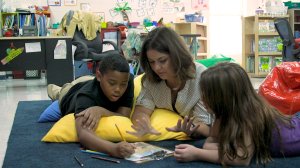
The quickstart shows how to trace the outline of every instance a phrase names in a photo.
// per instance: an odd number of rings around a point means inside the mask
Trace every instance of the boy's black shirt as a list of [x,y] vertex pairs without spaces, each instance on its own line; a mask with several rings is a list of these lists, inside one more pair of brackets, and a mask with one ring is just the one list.
[[130,75],[130,78],[128,82],[128,86],[126,90],[122,96],[119,100],[115,102],[111,102],[104,94],[101,87],[100,88],[100,84],[97,80],[96,77],[92,80],[87,81],[79,83],[73,86],[68,92],[62,99],[60,103],[60,107],[62,115],[62,116],[66,115],[70,113],[74,113],[76,114],[90,107],[95,106],[99,106],[104,108],[110,111],[115,112],[120,107],[127,107],[131,108],[133,104],[134,90],[134,88],[133,75]]

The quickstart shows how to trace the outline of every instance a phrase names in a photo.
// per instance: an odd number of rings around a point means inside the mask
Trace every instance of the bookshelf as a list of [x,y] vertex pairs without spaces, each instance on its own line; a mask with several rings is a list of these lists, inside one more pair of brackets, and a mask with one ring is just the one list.
[[300,38],[300,9],[294,8],[296,9],[289,9],[288,11],[289,17],[290,15],[289,21],[291,26],[292,32],[296,33],[293,35],[297,38]]
[[[208,27],[206,23],[194,22],[181,22],[179,23],[174,23],[172,26],[172,27],[177,33],[181,35],[183,34],[187,35],[188,34],[201,34],[201,36],[196,38],[197,41],[200,47],[197,54],[197,58],[195,59],[204,59],[208,57],[209,55],[209,44],[208,31]],[[188,40],[187,41],[188,45],[191,45],[191,43],[193,39],[191,38]]]
[[[1,26],[0,24],[0,29],[2,33],[2,36],[6,36],[4,32],[10,31],[9,32],[13,33],[14,31],[14,27],[16,24],[18,30],[19,29],[23,29],[25,25],[26,26],[30,26],[34,27],[38,29],[37,35],[42,36],[46,36],[47,34],[47,28],[49,28],[50,22],[50,13],[44,13],[36,12],[38,13],[20,12],[10,12],[12,13],[1,12],[0,15],[0,20]],[[43,19],[42,23],[45,25],[41,27],[44,27],[43,34],[39,33],[41,28],[40,23],[41,23],[40,18],[44,18]],[[17,35],[11,35],[14,36],[19,36]]]
[[[269,15],[256,15],[254,16],[243,17],[242,28],[243,29],[242,42],[243,49],[242,54],[242,65],[251,77],[266,77],[273,67],[277,65],[282,62],[282,53],[277,46],[282,42],[276,30],[274,24],[274,19],[276,18]],[[275,16],[280,17],[288,18],[290,15],[285,15],[281,16]]]

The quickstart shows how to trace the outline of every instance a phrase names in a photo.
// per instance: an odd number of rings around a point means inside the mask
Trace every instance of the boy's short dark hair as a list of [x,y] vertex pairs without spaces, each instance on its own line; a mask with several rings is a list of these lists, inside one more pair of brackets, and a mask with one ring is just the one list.
[[129,65],[125,57],[120,54],[112,54],[108,56],[105,56],[101,62],[100,61],[99,67],[99,71],[103,74],[110,70],[116,71],[129,73]]

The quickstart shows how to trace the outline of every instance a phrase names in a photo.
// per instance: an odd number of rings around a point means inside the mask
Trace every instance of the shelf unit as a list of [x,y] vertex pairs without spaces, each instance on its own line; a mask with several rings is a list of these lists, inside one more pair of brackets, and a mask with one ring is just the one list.
[[[257,15],[253,16],[243,17],[242,28],[243,28],[242,43],[243,48],[242,55],[242,64],[245,69],[251,77],[266,77],[272,68],[279,63],[282,58],[282,52],[277,50],[278,39],[280,39],[274,25],[274,19],[276,18],[269,15]],[[282,16],[276,16],[277,18],[280,17],[288,18],[290,15],[286,15]]]
[[[196,38],[198,43],[200,47],[197,54],[197,58],[195,59],[204,59],[208,57],[209,55],[209,44],[208,29],[208,25],[204,23],[196,22],[182,22],[178,23],[173,23],[172,28],[179,34],[201,34],[201,36]],[[189,44],[187,45],[191,45],[192,39],[193,38],[190,38],[187,43]]]
[[[18,30],[19,29],[23,29],[23,26],[30,26],[37,27],[38,21],[41,16],[45,16],[45,22],[51,21],[50,20],[50,13],[48,12],[45,13],[41,12],[32,13],[26,12],[11,12],[9,13],[5,12],[1,12],[0,15],[0,24],[1,22],[0,29],[1,31],[3,36],[4,36],[3,32],[4,28],[13,32],[14,25],[17,25]],[[50,24],[49,22],[48,25]],[[47,26],[46,24],[45,26]]]
[[[300,9],[289,9],[288,11],[289,17],[290,15],[289,21],[291,26],[292,32],[298,31],[299,33],[300,31]],[[300,32],[299,35],[300,37]]]

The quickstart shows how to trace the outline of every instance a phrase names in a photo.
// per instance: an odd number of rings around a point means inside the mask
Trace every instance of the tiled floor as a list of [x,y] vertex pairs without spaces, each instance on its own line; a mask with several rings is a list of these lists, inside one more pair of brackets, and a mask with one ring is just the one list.
[[30,100],[47,100],[49,99],[47,95],[46,86],[46,79],[36,80],[11,79],[6,80],[0,80],[0,111],[1,115],[0,120],[1,125],[0,126],[0,167],[2,167],[3,162],[7,146],[7,143],[11,129],[16,109],[17,105],[19,101]]
[[[47,100],[49,99],[47,95],[46,87],[46,83],[45,79],[37,80],[10,79],[5,80],[0,80],[0,114],[1,112],[0,122],[0,167],[2,167],[3,162],[7,146],[7,143],[11,129],[17,105],[19,101],[30,100]],[[257,89],[262,81],[262,78],[254,78],[250,80],[252,80],[254,88]]]

